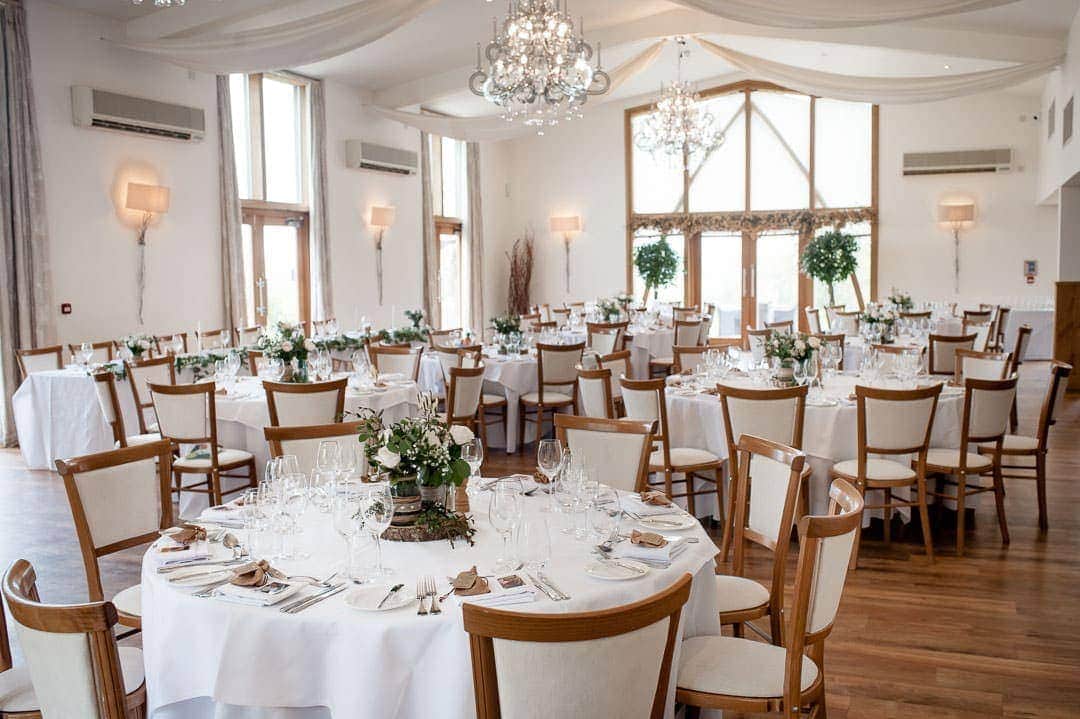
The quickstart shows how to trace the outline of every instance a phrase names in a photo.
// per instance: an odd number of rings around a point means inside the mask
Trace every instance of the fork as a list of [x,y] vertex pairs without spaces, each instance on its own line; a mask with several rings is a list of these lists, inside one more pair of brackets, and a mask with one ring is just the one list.
[[431,597],[430,606],[431,606],[430,613],[434,615],[438,615],[442,613],[442,611],[437,600],[438,591],[437,590],[435,577],[430,575],[426,577],[426,584],[427,594]]
[[419,615],[427,615],[428,611],[425,607],[426,594],[425,581],[425,577],[420,577],[417,581],[417,586],[416,593],[419,601],[419,605],[417,613]]

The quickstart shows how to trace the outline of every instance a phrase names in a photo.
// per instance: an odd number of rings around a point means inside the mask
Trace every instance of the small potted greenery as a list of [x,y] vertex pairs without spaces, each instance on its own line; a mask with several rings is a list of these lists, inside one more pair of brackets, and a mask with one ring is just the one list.
[[647,302],[651,290],[655,300],[659,289],[672,285],[679,269],[679,258],[668,242],[666,235],[662,234],[658,240],[638,247],[634,254],[634,262],[638,273],[645,283],[643,302]]
[[819,235],[808,243],[800,259],[800,265],[803,273],[826,284],[828,289],[829,301],[830,306],[835,304],[834,284],[849,277],[856,271],[858,263],[857,257],[858,243],[852,235],[834,230]]
[[603,321],[609,323],[618,320],[623,306],[615,299],[601,299],[597,301],[596,308]]
[[902,312],[910,312],[914,307],[914,303],[909,293],[898,290],[893,287],[887,301],[894,306],[898,310]]

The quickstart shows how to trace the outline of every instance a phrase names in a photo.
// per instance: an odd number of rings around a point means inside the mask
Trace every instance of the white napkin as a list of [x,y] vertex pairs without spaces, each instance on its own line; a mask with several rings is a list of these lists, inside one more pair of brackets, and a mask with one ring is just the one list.
[[642,545],[635,545],[628,539],[614,545],[610,555],[617,558],[636,559],[643,559],[657,561],[671,561],[684,551],[687,547],[687,542],[682,538],[669,539],[666,545],[662,547],[653,547]]
[[280,583],[275,582],[274,587],[278,584],[284,584],[284,588],[271,592],[264,591],[259,587],[243,587],[230,584],[226,584],[218,588],[214,593],[214,597],[223,601],[249,606],[270,606],[278,603],[298,592],[305,585],[301,583],[294,584]]
[[220,508],[210,507],[202,511],[199,519],[210,521],[219,521],[238,522],[242,523],[243,519],[241,514],[242,508],[233,504],[224,504]]
[[620,495],[620,505],[624,511],[633,513],[643,516],[656,516],[672,514],[682,514],[681,508],[673,504],[664,506],[658,505],[646,504],[641,501],[637,493]]
[[451,595],[459,605],[466,602],[488,607],[507,606],[535,602],[538,590],[527,582],[520,586],[505,590],[499,583],[497,578],[488,578],[488,584],[490,592],[486,594],[470,596],[463,596]]
[[201,541],[195,542],[185,549],[172,551],[161,551],[165,548],[181,546],[180,544],[167,536],[163,536],[156,544],[153,551],[153,558],[159,566],[165,566],[195,560],[210,558],[210,550],[208,541]]

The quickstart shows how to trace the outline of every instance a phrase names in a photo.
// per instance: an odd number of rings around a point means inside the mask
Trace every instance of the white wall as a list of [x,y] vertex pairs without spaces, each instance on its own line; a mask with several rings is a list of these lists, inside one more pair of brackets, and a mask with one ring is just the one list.
[[[962,235],[961,290],[962,300],[972,302],[985,297],[1050,296],[1056,273],[1056,212],[1035,204],[1037,123],[1018,119],[1037,110],[1038,98],[1006,92],[923,105],[883,107],[881,111],[879,288],[884,294],[893,284],[923,298],[949,298],[953,293],[951,234],[936,224],[936,205],[942,197],[954,192],[973,196],[979,208],[977,225]],[[518,231],[530,224],[537,232],[537,269],[533,300],[559,302],[565,298],[562,241],[547,231],[548,217],[557,214],[581,214],[584,231],[573,241],[571,297],[581,299],[610,294],[625,287],[625,209],[624,108],[646,102],[646,97],[624,101],[586,107],[584,118],[544,134],[505,142],[514,178],[508,212]],[[1019,166],[1014,172],[994,175],[970,174],[932,177],[901,177],[900,169],[903,151],[1012,146]],[[1021,262],[1031,258],[1040,262],[1040,274],[1034,287],[1024,284]]]
[[[1040,103],[1039,159],[1037,197],[1041,200],[1050,200],[1055,196],[1058,188],[1080,171],[1080,97],[1074,103],[1074,124],[1072,140],[1063,145],[1063,111],[1069,99],[1080,94],[1080,13],[1073,20],[1066,44],[1066,55],[1064,64],[1047,76]],[[1052,101],[1055,107],[1055,132],[1049,136],[1049,108]]]

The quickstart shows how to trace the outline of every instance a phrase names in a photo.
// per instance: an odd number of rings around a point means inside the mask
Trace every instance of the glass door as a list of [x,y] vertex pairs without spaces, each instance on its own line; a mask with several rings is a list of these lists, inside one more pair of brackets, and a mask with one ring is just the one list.
[[798,266],[799,260],[799,233],[792,229],[757,233],[753,238],[753,255],[748,266],[752,296],[752,309],[755,315],[749,323],[756,327],[762,327],[767,323],[792,320],[797,327],[799,323],[799,296],[800,278]]
[[245,298],[248,304],[248,315],[258,325],[266,326],[282,321],[293,323],[310,321],[310,276],[308,238],[308,218],[306,212],[279,210],[245,209],[243,213],[243,249],[245,272],[248,282]]
[[461,221],[447,218],[436,218],[436,230],[439,240],[440,300],[441,314],[439,327],[445,329],[467,327],[470,313],[470,280],[468,259],[463,234]]
[[743,255],[743,236],[741,232],[703,232],[700,237],[701,276],[700,281],[700,304],[704,312],[711,304],[715,310],[710,337],[741,337],[744,325],[747,284],[744,280]]

